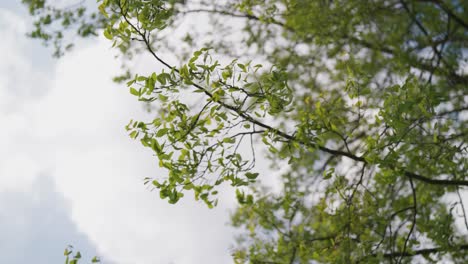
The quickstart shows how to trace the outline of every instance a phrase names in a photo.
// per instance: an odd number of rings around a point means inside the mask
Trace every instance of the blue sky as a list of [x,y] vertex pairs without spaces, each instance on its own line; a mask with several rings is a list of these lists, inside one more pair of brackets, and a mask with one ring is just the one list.
[[89,257],[97,253],[95,246],[84,233],[79,230],[71,218],[70,213],[70,205],[61,194],[57,192],[54,182],[50,177],[44,175],[34,180],[32,184],[32,191],[27,193],[23,192],[7,191],[0,192],[0,232],[3,238],[0,242],[1,256],[1,263],[28,263],[34,260],[34,263],[42,264],[53,263],[60,263],[64,260],[62,254],[65,245],[72,244]]
[[[0,2],[0,48],[2,52],[0,66],[0,168],[0,263],[18,264],[33,260],[37,263],[63,263],[63,249],[71,243],[86,256],[100,255],[106,263],[172,263],[176,264],[205,263],[231,263],[230,250],[233,240],[233,231],[228,227],[229,211],[235,205],[233,192],[225,192],[218,207],[210,210],[189,196],[175,206],[160,200],[158,193],[143,186],[143,178],[162,174],[153,155],[128,137],[124,128],[130,119],[147,119],[151,117],[125,87],[113,83],[110,78],[119,70],[110,43],[102,38],[84,42],[60,60],[50,59],[51,51],[42,47],[38,42],[24,37],[32,23],[26,12],[17,0],[9,0]],[[154,64],[140,60],[138,66],[142,71],[154,70]]]

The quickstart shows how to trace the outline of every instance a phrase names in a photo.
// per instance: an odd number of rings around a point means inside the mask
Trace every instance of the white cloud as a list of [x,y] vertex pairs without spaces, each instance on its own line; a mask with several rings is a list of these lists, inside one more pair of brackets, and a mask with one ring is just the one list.
[[156,159],[138,143],[130,140],[123,128],[130,118],[148,119],[141,106],[134,97],[129,94],[126,88],[111,83],[110,76],[118,71],[117,64],[111,52],[107,41],[100,40],[93,46],[73,53],[57,65],[57,77],[50,93],[45,99],[35,106],[35,130],[43,142],[49,142],[56,147],[54,162],[55,172],[58,188],[72,201],[74,218],[82,229],[95,241],[105,254],[111,255],[120,263],[198,263],[201,259],[205,263],[229,262],[229,253],[228,248],[232,239],[226,225],[227,220],[226,208],[221,207],[214,210],[209,210],[199,203],[184,201],[174,207],[159,199],[157,192],[149,192],[143,185],[143,177],[153,176],[166,172],[158,170]]
[[0,42],[0,50],[2,50],[2,61],[0,64],[0,88],[0,110],[4,113],[9,113],[21,110],[24,105],[39,96],[45,92],[45,84],[47,80],[46,76],[37,69],[34,69],[29,58],[32,49],[28,46],[32,43],[27,41],[25,36],[27,29],[25,20],[8,10],[0,9],[0,26],[2,39]]
[[34,68],[25,50],[32,44],[23,37],[26,30],[24,20],[8,11],[0,10],[0,32],[6,34],[12,41],[0,45],[1,50],[10,50],[0,64],[0,118],[2,125],[0,132],[0,145],[5,146],[0,149],[0,192],[19,192],[24,194],[31,193],[40,174],[45,171],[50,172],[57,185],[57,190],[69,201],[73,220],[79,229],[93,241],[104,256],[109,256],[117,263],[230,263],[229,247],[232,242],[231,230],[226,226],[228,219],[227,208],[232,205],[232,193],[226,196],[218,208],[210,210],[200,203],[194,202],[190,194],[176,206],[160,200],[157,191],[152,192],[143,185],[142,178],[165,173],[158,170],[156,159],[137,142],[127,136],[123,126],[132,118],[149,118],[135,98],[129,94],[127,88],[111,83],[111,76],[118,71],[118,63],[114,58],[108,41],[100,40],[85,48],[79,49],[63,58],[57,63],[55,72],[41,72]]
[[2,129],[0,129],[0,158],[0,191],[5,190],[15,190],[28,188],[40,166],[35,158],[30,156],[30,147],[25,146],[30,129],[28,117],[24,112],[28,102],[35,100],[46,87],[46,82],[44,76],[34,70],[25,53],[28,44],[25,39],[26,26],[24,20],[13,13],[6,10],[0,9],[0,34],[3,38],[0,42],[0,50],[3,51],[0,63],[0,121],[2,125]]

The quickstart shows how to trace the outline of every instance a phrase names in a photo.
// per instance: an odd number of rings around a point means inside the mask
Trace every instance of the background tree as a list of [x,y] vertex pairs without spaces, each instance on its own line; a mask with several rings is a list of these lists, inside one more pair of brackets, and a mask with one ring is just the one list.
[[[221,1],[99,0],[99,13],[90,13],[82,3],[62,9],[47,5],[46,0],[24,0],[36,20],[31,36],[54,44],[56,56],[63,55],[65,34],[76,34],[71,30],[84,37],[103,33],[123,55],[125,71],[114,80],[125,82],[133,95],[154,107],[156,119],[143,121],[131,121],[127,126],[130,135],[155,152],[161,167],[167,169],[167,177],[149,178],[145,181],[159,189],[161,197],[174,204],[188,191],[211,207],[215,205],[218,186],[226,182],[237,188],[238,208],[233,215],[233,225],[243,230],[233,259],[238,263],[309,263],[313,260],[322,263],[407,263],[419,261],[436,262],[443,260],[464,264],[468,259],[468,225],[461,194],[468,186],[467,163],[467,85],[468,2],[464,1],[420,0],[329,1],[323,0],[249,0]],[[257,155],[268,157],[273,167],[288,163],[280,178],[283,187],[278,194],[255,182],[258,177],[264,182],[273,181],[272,176],[256,172]],[[135,56],[149,56],[166,69],[147,75],[134,73],[128,63]],[[199,23],[188,29],[189,22],[209,18],[211,22],[202,27]]]

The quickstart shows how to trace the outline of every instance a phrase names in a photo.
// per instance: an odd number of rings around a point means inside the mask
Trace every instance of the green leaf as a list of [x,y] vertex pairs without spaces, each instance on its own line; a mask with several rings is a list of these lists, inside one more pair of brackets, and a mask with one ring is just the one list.
[[246,177],[251,180],[253,180],[257,178],[259,174],[260,173],[253,173],[247,172],[246,174],[245,172]]
[[113,38],[113,36],[109,29],[105,29],[103,33],[104,35],[107,39],[112,40]]
[[130,88],[130,92],[131,94],[136,96],[140,96],[140,92],[134,88]]
[[324,171],[323,175],[323,179],[327,180],[331,178],[333,175],[335,171],[335,169],[333,168],[331,168],[329,169],[325,171]]
[[167,102],[169,98],[169,97],[166,96],[161,94],[158,94],[158,97],[161,102]]
[[101,14],[105,16],[107,18],[109,18],[108,14],[106,10],[106,6],[105,3],[102,3],[102,4],[98,6],[98,8]]
[[133,139],[137,138],[139,133],[137,133],[139,132],[135,130],[130,133],[130,137]]
[[156,137],[162,137],[167,134],[167,133],[169,129],[165,128],[162,128],[158,130],[156,134]]
[[225,143],[234,144],[236,141],[236,139],[234,138],[224,138],[223,141]]

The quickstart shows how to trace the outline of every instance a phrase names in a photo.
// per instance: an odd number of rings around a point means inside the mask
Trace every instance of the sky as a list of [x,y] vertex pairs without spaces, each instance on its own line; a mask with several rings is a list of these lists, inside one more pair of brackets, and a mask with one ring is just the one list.
[[148,120],[150,116],[125,87],[112,82],[111,78],[118,70],[111,44],[102,38],[83,43],[59,60],[51,59],[51,50],[43,48],[39,42],[29,39],[24,35],[32,25],[26,12],[17,0],[8,0],[0,2],[0,49],[1,53],[0,68],[0,232],[0,263],[18,264],[33,260],[37,263],[63,263],[63,249],[70,244],[88,259],[97,254],[108,264],[147,263],[170,263],[179,264],[202,263],[232,263],[230,255],[234,231],[228,226],[229,214],[234,205],[234,193],[225,191],[217,208],[209,210],[204,204],[194,201],[189,195],[175,206],[160,200],[158,192],[148,189],[143,183],[143,178],[160,175],[155,157],[137,142],[130,139],[124,128],[130,119]]
[[[0,118],[0,263],[21,264],[34,260],[36,264],[63,263],[63,248],[71,244],[88,259],[95,255],[100,256],[105,264],[153,264],[232,263],[231,254],[234,231],[228,226],[229,214],[235,206],[234,192],[221,192],[219,207],[210,210],[203,203],[193,201],[190,194],[175,206],[160,200],[158,192],[148,189],[143,183],[143,178],[161,175],[163,171],[158,170],[157,161],[153,154],[129,138],[124,128],[130,119],[147,120],[152,118],[125,86],[112,83],[111,78],[119,69],[109,42],[102,37],[76,45],[72,52],[57,60],[51,58],[51,50],[45,48],[38,42],[24,36],[32,24],[26,11],[17,0],[1,0],[0,8]],[[138,66],[142,69],[151,69],[155,66],[144,61]],[[468,203],[467,192],[464,199]]]

